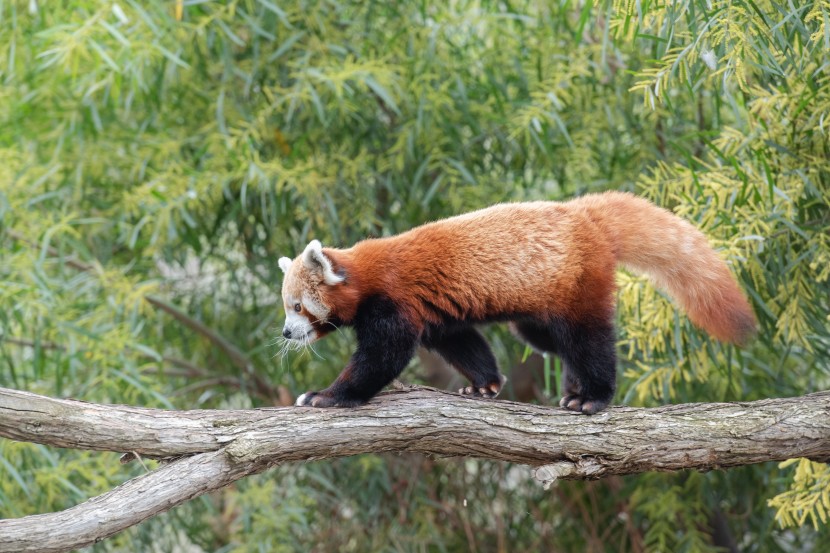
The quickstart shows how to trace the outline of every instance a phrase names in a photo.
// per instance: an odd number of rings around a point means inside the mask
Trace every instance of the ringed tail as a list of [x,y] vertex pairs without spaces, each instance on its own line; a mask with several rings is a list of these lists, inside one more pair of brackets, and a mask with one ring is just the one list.
[[644,199],[623,192],[608,192],[576,199],[574,204],[584,207],[591,219],[600,226],[611,242],[618,263],[639,272],[649,275],[657,285],[676,299],[693,323],[719,340],[743,345],[756,332],[757,322],[752,309],[726,264],[709,244],[705,236],[691,224],[670,212]]

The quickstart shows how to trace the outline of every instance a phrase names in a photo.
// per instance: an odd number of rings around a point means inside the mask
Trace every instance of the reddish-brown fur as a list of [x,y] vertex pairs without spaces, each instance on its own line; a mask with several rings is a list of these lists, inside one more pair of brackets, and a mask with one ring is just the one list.
[[583,197],[566,203],[544,202],[503,204],[460,216],[426,224],[396,236],[362,241],[348,249],[324,249],[336,272],[346,276],[346,285],[320,286],[320,297],[333,316],[346,323],[351,322],[362,299],[375,295],[384,295],[400,306],[406,319],[420,332],[430,323],[441,324],[441,313],[472,321],[526,316],[557,317],[584,324],[612,320],[614,307],[615,268],[619,263],[649,275],[678,300],[693,322],[721,340],[741,343],[755,331],[755,316],[727,267],[700,232],[689,223],[643,199],[625,193],[611,192]]
[[296,404],[323,407],[359,405],[366,402],[402,372],[418,344],[434,351],[470,380],[471,385],[460,392],[485,397],[497,396],[504,381],[491,350],[473,324],[493,320],[510,320],[515,334],[534,347],[562,358],[562,407],[591,415],[608,406],[615,391],[614,305],[615,269],[619,263],[651,275],[657,284],[669,291],[687,311],[691,320],[719,339],[742,343],[755,329],[754,315],[728,269],[697,228],[668,212],[630,194],[608,193],[582,197],[566,203],[542,202],[501,205],[425,225],[394,237],[363,241],[348,249],[325,249],[314,239],[298,258],[278,260],[286,275],[282,286],[287,319],[282,335],[300,343],[309,343],[342,324],[354,326],[358,344],[352,358],[340,376],[326,389],[301,395]]

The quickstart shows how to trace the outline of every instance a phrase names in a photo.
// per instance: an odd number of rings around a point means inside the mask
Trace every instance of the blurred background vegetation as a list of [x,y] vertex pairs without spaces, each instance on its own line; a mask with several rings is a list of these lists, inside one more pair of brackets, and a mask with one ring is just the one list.
[[[503,201],[558,199],[605,189],[634,190],[701,226],[732,265],[761,320],[759,338],[743,351],[708,340],[641,277],[619,273],[620,403],[649,406],[685,401],[732,401],[798,395],[830,387],[830,283],[830,89],[830,2],[743,0],[620,1],[410,1],[66,1],[0,1],[0,385],[55,396],[168,408],[249,407],[289,403],[297,393],[327,385],[348,357],[354,341],[347,331],[315,345],[318,355],[275,356],[281,319],[279,256],[298,253],[311,237],[341,247],[367,236],[393,234],[422,222]],[[830,551],[830,471],[826,465],[799,460],[710,473],[652,474],[586,483],[564,481],[548,493],[530,481],[528,468],[474,460],[439,460],[413,456],[365,457],[282,467],[196,500],[94,547],[98,551],[795,551]],[[115,455],[62,450],[4,440],[0,442],[0,516],[12,517],[67,508],[144,470],[119,464]],[[488,335],[514,384],[507,397],[555,404],[557,393],[543,366],[500,328],[489,328]],[[436,383],[448,378],[437,360],[424,357],[405,373],[405,380]]]

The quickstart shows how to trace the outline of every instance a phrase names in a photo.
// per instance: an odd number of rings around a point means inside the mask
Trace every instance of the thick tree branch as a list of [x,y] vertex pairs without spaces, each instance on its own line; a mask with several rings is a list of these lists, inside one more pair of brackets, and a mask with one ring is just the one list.
[[689,469],[705,470],[799,457],[830,461],[830,391],[795,398],[724,404],[688,404],[649,409],[617,407],[590,417],[559,409],[505,401],[479,400],[423,388],[390,392],[357,409],[278,408],[226,411],[174,411],[83,403],[0,388],[0,436],[62,447],[129,452],[156,458],[186,456],[64,512],[0,521],[0,551],[63,551],[93,543],[194,497],[280,463],[338,457],[373,452],[414,452],[442,456],[472,456],[533,465],[535,477],[547,485],[557,478],[598,478],[606,475]]

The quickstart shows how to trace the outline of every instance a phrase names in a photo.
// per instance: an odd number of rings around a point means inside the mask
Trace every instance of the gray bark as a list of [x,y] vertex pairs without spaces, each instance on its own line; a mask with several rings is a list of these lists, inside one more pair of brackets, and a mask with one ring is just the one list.
[[649,409],[615,407],[591,417],[555,408],[493,400],[473,399],[425,388],[391,391],[356,409],[281,408],[220,411],[172,411],[122,406],[108,406],[52,398],[0,388],[0,437],[63,447],[124,452],[158,458],[185,456],[63,512],[0,521],[0,551],[66,551],[94,543],[190,499],[281,463],[347,456],[371,452],[416,452],[436,456],[470,456],[531,465],[535,477],[547,486],[559,478],[582,479],[649,471],[706,470],[799,457],[830,461],[830,391],[802,397],[727,404],[688,404]]

